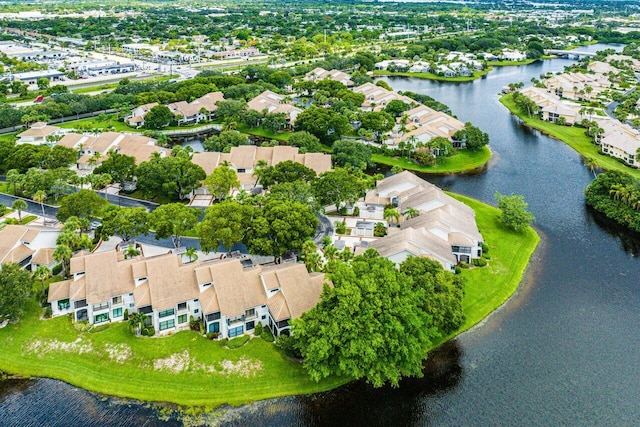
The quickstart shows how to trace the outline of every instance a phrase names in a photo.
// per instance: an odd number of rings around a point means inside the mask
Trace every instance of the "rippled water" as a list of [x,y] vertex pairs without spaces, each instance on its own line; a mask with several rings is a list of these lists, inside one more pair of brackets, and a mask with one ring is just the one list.
[[[438,425],[466,426],[521,425],[640,425],[640,333],[637,328],[640,323],[640,239],[606,223],[584,206],[583,190],[593,177],[578,154],[562,143],[527,128],[498,103],[498,91],[510,82],[528,81],[544,72],[561,70],[569,61],[553,60],[522,67],[497,68],[486,78],[472,83],[454,85],[414,79],[386,79],[394,89],[426,93],[447,104],[462,121],[471,121],[489,133],[496,160],[487,171],[473,176],[428,178],[440,186],[493,204],[493,192],[523,194],[536,218],[535,224],[543,240],[516,295],[478,327],[433,352],[425,365],[425,378],[404,380],[399,388],[374,389],[360,382],[316,395],[275,399],[225,411],[215,420],[228,425]],[[11,416],[0,419],[0,425],[36,425],[50,418],[47,411],[34,412],[37,402],[74,418],[67,425],[99,425],[92,419],[105,419],[116,425],[132,425],[144,420],[152,424],[159,422],[155,412],[138,404],[127,405],[98,397],[55,381],[37,380],[0,390],[0,412]]]

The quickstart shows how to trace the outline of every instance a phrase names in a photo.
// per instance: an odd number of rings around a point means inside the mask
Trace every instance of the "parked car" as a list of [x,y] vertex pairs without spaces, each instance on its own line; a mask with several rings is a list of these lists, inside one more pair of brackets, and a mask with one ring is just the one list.
[[39,103],[43,102],[44,98],[44,96],[42,95],[38,95],[33,102],[34,103]]

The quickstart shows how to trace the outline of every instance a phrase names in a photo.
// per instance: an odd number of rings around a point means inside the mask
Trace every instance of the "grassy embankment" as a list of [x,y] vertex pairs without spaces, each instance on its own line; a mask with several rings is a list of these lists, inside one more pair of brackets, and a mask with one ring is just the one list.
[[390,157],[378,154],[372,154],[372,161],[389,166],[398,166],[404,169],[424,173],[442,174],[466,172],[481,168],[491,159],[491,152],[489,147],[485,146],[481,150],[473,151],[464,149],[458,151],[456,155],[442,159],[438,159],[438,164],[434,166],[426,166],[417,164],[411,159],[396,157]]
[[375,70],[373,76],[378,77],[388,76],[395,77],[408,77],[432,80],[446,82],[469,82],[478,79],[487,74],[493,69],[489,67],[481,71],[474,71],[472,76],[465,76],[449,77],[441,76],[431,73],[407,72],[394,72],[383,70]]
[[[21,321],[0,330],[0,370],[24,376],[36,376],[56,378],[86,389],[116,396],[202,407],[208,409],[224,404],[236,405],[273,397],[318,392],[336,387],[349,381],[344,378],[332,378],[316,383],[312,381],[299,363],[288,360],[271,344],[259,339],[253,339],[241,349],[230,350],[191,331],[184,331],[165,338],[137,338],[132,335],[126,323],[114,323],[106,330],[94,333],[77,331],[67,317],[44,320],[39,319],[40,309],[33,301],[28,307],[28,312]],[[467,198],[456,196],[476,210],[478,225],[490,249],[491,260],[487,267],[464,270],[463,274],[468,278],[463,305],[467,320],[459,332],[469,329],[497,308],[513,294],[521,280],[529,259],[539,240],[536,232],[529,228],[522,234],[506,231],[498,226],[498,209]],[[434,342],[435,347],[454,335]]]
[[640,170],[635,169],[627,166],[612,157],[599,153],[599,147],[594,144],[589,136],[585,135],[585,129],[583,128],[560,125],[544,121],[536,117],[529,117],[518,109],[512,99],[512,95],[508,94],[500,97],[500,102],[514,114],[520,118],[524,123],[532,128],[539,130],[550,136],[560,140],[571,147],[585,158],[594,160],[602,169],[621,171],[632,175],[636,177],[640,177]]

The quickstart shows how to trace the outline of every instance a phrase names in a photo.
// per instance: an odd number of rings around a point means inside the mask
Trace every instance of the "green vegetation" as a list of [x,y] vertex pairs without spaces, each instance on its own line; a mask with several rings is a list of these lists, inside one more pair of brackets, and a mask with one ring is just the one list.
[[279,132],[275,133],[269,130],[259,127],[251,128],[244,124],[238,124],[237,129],[240,132],[244,134],[264,138],[280,141],[288,141],[293,132]]
[[487,64],[492,67],[515,66],[524,65],[528,65],[532,63],[537,61],[537,59],[525,59],[527,60],[519,61],[500,60],[494,61],[488,61]]
[[396,166],[408,170],[424,173],[444,174],[466,172],[476,170],[485,166],[491,157],[491,152],[489,146],[485,146],[477,151],[472,151],[463,149],[458,151],[455,155],[439,159],[437,164],[433,166],[429,166],[421,165],[410,159],[397,157],[391,157],[379,154],[373,154],[371,158],[373,162],[391,166]]
[[586,130],[582,128],[559,125],[544,121],[536,117],[529,117],[518,109],[513,100],[512,94],[508,94],[500,97],[500,102],[514,114],[518,116],[524,123],[549,135],[564,142],[575,150],[585,158],[594,160],[598,166],[606,170],[615,170],[627,173],[640,178],[640,171],[629,167],[621,163],[614,158],[606,155],[600,154],[598,146],[594,145],[590,137],[585,134]]
[[89,390],[151,401],[166,401],[189,406],[217,406],[225,403],[235,405],[266,398],[327,390],[342,384],[347,380],[333,377],[318,383],[313,382],[299,363],[287,360],[274,346],[261,339],[254,339],[238,349],[230,350],[191,331],[186,331],[161,339],[141,338],[133,336],[126,322],[112,324],[108,330],[91,334],[78,332],[66,316],[43,321],[38,319],[40,311],[35,302],[30,304],[22,321],[0,330],[0,369],[25,376],[43,376],[60,379]]
[[386,76],[409,77],[433,80],[447,82],[469,82],[478,79],[487,74],[493,69],[490,67],[480,71],[474,71],[472,76],[465,76],[447,77],[429,73],[407,72],[398,72],[383,70],[378,70],[374,71],[374,76]]
[[463,307],[465,322],[461,328],[448,336],[440,338],[434,342],[434,347],[469,329],[478,323],[506,301],[516,290],[521,281],[530,259],[541,239],[532,227],[528,227],[519,233],[505,228],[500,225],[500,210],[496,208],[466,197],[450,193],[448,194],[470,206],[476,213],[476,219],[478,227],[483,236],[485,242],[490,248],[491,259],[486,267],[464,270],[462,274],[466,279],[464,290]]
[[599,175],[596,179],[589,184],[585,191],[586,203],[609,218],[636,231],[640,231],[640,179],[631,177],[630,175],[616,171],[611,171]]
[[110,115],[107,115],[107,118],[103,120],[98,117],[70,121],[56,125],[57,126],[66,129],[74,129],[79,131],[100,129],[102,131],[111,130],[119,132],[134,132],[142,133],[144,129],[138,129],[129,126],[123,122],[118,120]]
[[[27,313],[20,322],[0,330],[0,369],[23,376],[43,376],[60,379],[89,390],[151,401],[167,401],[182,405],[212,408],[226,403],[236,405],[270,397],[317,392],[330,389],[345,383],[350,379],[331,377],[317,383],[312,381],[300,363],[290,361],[272,345],[260,339],[253,339],[239,349],[230,350],[193,332],[186,331],[161,339],[138,338],[132,335],[127,323],[113,323],[108,330],[90,334],[77,331],[66,317],[44,320],[39,320],[40,308],[33,302],[27,306]],[[517,288],[530,258],[539,240],[537,234],[529,227],[522,234],[503,229],[499,224],[500,213],[498,209],[461,196],[454,196],[476,210],[478,225],[492,253],[488,267],[465,270],[462,275],[466,278],[463,308],[466,320],[458,331],[434,341],[433,347],[476,324],[507,300]],[[265,340],[270,338],[266,327],[263,332]],[[209,366],[214,368],[214,372],[207,372]]]

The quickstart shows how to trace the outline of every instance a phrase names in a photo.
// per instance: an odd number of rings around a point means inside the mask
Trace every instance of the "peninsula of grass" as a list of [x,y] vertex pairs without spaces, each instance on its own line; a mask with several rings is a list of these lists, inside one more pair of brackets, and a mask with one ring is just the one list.
[[401,157],[391,157],[379,154],[372,154],[372,160],[376,163],[387,165],[392,167],[397,166],[407,170],[428,174],[449,174],[469,172],[475,171],[483,168],[487,164],[491,157],[491,151],[488,146],[484,146],[481,150],[473,151],[464,149],[458,150],[456,155],[439,159],[437,165],[431,166],[427,166],[418,164],[412,159]]
[[539,236],[532,227],[528,227],[519,233],[505,228],[501,225],[499,220],[501,213],[499,209],[470,198],[452,193],[447,193],[451,196],[471,207],[475,212],[477,225],[489,250],[487,254],[490,258],[486,267],[463,270],[462,275],[466,278],[463,302],[463,309],[465,316],[465,322],[461,328],[449,336],[441,338],[434,343],[434,347],[473,327],[507,301],[517,290],[531,258],[540,240]]
[[546,134],[567,144],[585,158],[595,161],[599,167],[605,170],[615,170],[627,173],[635,177],[640,177],[640,170],[629,167],[620,162],[614,158],[600,153],[598,147],[594,144],[589,136],[585,134],[585,128],[560,125],[542,120],[537,117],[528,117],[525,113],[521,112],[512,99],[512,94],[507,94],[500,97],[500,102],[528,126],[541,131]]
[[450,77],[440,76],[432,73],[406,72],[395,72],[384,70],[378,70],[374,71],[374,76],[379,77],[385,76],[398,77],[408,77],[432,80],[444,82],[470,82],[480,78],[489,73],[492,69],[490,66],[485,69],[480,71],[474,71],[471,76],[462,76]]
[[284,141],[284,142],[288,141],[292,133],[293,132],[281,132],[275,133],[261,127],[250,128],[250,127],[244,124],[239,124],[236,130],[246,135],[251,136],[258,137],[271,140]]
[[90,130],[95,129],[99,129],[106,132],[108,128],[111,128],[117,132],[142,133],[145,129],[138,129],[129,126],[123,122],[122,122],[110,117],[112,115],[107,115],[107,120],[101,120],[97,117],[77,120],[72,120],[56,125],[57,126],[66,129],[70,129],[83,130],[88,129]]
[[[324,391],[347,383],[351,379],[332,377],[319,382],[312,381],[301,364],[287,358],[271,343],[255,337],[238,349],[229,349],[192,331],[183,331],[167,337],[157,338],[134,337],[126,322],[117,322],[98,332],[84,332],[77,330],[67,316],[44,320],[40,318],[41,309],[34,300],[27,307],[27,312],[20,321],[0,329],[0,370],[25,377],[46,377],[58,379],[88,390],[115,396],[158,402],[169,402],[189,407],[198,407],[207,410],[224,404],[239,405],[262,399]],[[516,290],[539,240],[538,236],[531,227],[519,234],[500,227],[498,209],[466,197],[452,195],[475,210],[477,223],[490,250],[489,266],[462,271],[466,280],[463,304],[466,321],[459,331],[434,342],[433,348],[475,325],[505,302]],[[34,289],[40,289],[40,284],[35,282]]]
[[532,63],[537,61],[537,59],[525,59],[527,60],[517,61],[502,60],[490,61],[486,62],[489,66],[496,67],[517,66],[524,65],[528,65]]

